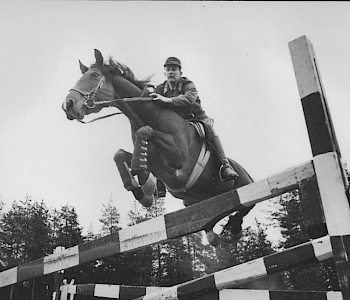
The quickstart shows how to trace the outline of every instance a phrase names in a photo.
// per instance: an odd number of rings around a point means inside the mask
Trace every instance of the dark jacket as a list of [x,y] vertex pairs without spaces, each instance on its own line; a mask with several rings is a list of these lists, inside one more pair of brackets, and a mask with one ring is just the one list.
[[208,118],[204,110],[201,105],[201,101],[199,97],[194,83],[185,77],[181,77],[175,88],[171,90],[168,85],[166,81],[156,87],[156,93],[161,95],[172,99],[174,103],[162,103],[161,105],[176,112],[184,118],[188,120],[203,121]]

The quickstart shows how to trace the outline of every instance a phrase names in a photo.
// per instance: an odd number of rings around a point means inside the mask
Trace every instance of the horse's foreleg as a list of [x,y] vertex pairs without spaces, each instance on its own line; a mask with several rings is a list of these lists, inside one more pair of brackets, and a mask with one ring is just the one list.
[[[130,168],[131,166],[132,154],[121,149],[117,151],[114,157],[114,160],[116,164],[123,182],[125,189],[132,192],[134,196],[143,206],[148,207],[152,205],[153,201],[153,194],[147,193],[146,195],[141,185],[141,188],[138,183],[135,179],[131,173]],[[150,185],[145,185],[148,186]]]
[[140,185],[145,184],[149,176],[148,165],[148,138],[152,135],[153,131],[151,127],[147,126],[143,126],[135,132],[134,151],[131,162],[131,167],[133,175],[138,175]]
[[143,126],[135,132],[134,148],[134,152],[131,161],[131,169],[132,175],[137,175],[142,190],[144,195],[143,201],[141,202],[144,206],[148,206],[152,205],[154,197],[154,193],[156,189],[156,179],[152,173],[148,169],[148,139],[152,136],[153,132],[152,128],[148,126]]
[[132,175],[130,171],[131,162],[132,156],[132,154],[123,150],[124,149],[119,149],[115,155],[114,156],[114,160],[116,164],[121,177],[123,183],[126,190],[130,191],[138,187],[138,183],[137,182]]
[[[176,144],[176,138],[172,135],[164,133],[154,130],[149,126],[143,126],[135,132],[134,148],[134,152],[133,157],[131,162],[131,166],[133,174],[137,174],[139,177],[141,185],[147,180],[148,176],[148,150],[149,146],[148,142],[149,140],[152,144],[158,151],[164,159],[164,160],[169,167],[175,169],[181,169],[183,165],[186,160],[188,154],[187,147],[183,146],[183,141],[179,140]],[[145,173],[147,176],[141,176]]]

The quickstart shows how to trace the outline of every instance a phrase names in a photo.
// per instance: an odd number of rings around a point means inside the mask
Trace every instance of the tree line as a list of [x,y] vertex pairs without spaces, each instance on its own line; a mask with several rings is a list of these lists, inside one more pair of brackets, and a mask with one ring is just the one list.
[[[303,222],[302,207],[298,190],[296,190],[270,200],[271,211],[267,211],[268,220],[262,224],[256,219],[254,224],[244,228],[242,238],[238,241],[232,242],[229,234],[223,227],[220,235],[222,242],[216,249],[206,243],[201,233],[197,233],[163,243],[153,245],[134,251],[115,255],[71,268],[64,271],[64,278],[75,279],[75,284],[94,283],[145,286],[159,286],[168,287],[178,284],[285,249],[310,240]],[[67,248],[122,230],[120,223],[120,214],[112,199],[102,206],[100,219],[101,229],[100,233],[94,233],[91,227],[84,236],[75,208],[66,204],[59,209],[48,208],[43,201],[34,201],[28,194],[24,200],[14,201],[9,209],[4,213],[2,202],[0,200],[0,272],[7,269],[38,259],[53,253],[54,249],[59,246]],[[339,290],[335,267],[332,261],[300,266],[254,283],[243,284],[240,288],[281,289],[316,291]],[[53,275],[49,274],[38,278],[16,283],[11,290],[11,286],[0,288],[0,299],[9,299],[10,293],[13,300],[51,299],[53,290]],[[152,207],[145,209],[135,202],[128,213],[128,226],[135,225],[165,213],[164,198],[160,198]],[[279,241],[274,244],[268,239],[267,230],[270,226],[276,228],[282,233]],[[88,297],[76,296],[75,299],[88,299]]]

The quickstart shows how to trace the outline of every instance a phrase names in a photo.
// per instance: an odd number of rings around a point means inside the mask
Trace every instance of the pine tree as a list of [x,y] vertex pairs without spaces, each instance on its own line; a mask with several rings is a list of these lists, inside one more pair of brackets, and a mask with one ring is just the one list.
[[14,201],[9,211],[3,214],[0,223],[0,235],[1,251],[4,255],[3,259],[7,267],[10,267],[34,260],[44,256],[50,253],[52,249],[50,238],[49,212],[42,200],[39,204],[37,201],[33,201],[29,195],[26,195],[25,201]]
[[[279,248],[284,249],[309,241],[303,221],[302,209],[298,190],[297,190],[284,194],[276,198],[273,203],[277,209],[271,213],[271,218],[275,225],[280,228],[283,239],[280,241]],[[318,291],[335,290],[339,289],[335,271],[335,263],[330,261],[331,262],[314,263],[297,267],[286,272],[288,279],[287,283],[290,288],[296,290]]]
[[119,224],[120,220],[120,215],[118,210],[114,204],[112,197],[111,197],[106,205],[104,203],[103,205],[102,216],[103,217],[98,220],[102,223],[102,235],[106,235],[111,234],[120,230]]
[[67,204],[67,205],[61,207],[60,211],[54,211],[55,216],[53,218],[59,223],[55,225],[55,230],[57,230],[56,235],[55,246],[61,246],[67,248],[80,244],[84,241],[82,234],[82,229],[79,224],[77,214],[74,207],[72,207]]
[[[267,239],[266,228],[255,218],[255,224],[253,224],[256,229],[254,229],[251,225],[243,229],[241,239],[232,243],[228,237],[229,233],[225,230],[222,231],[222,238],[228,242],[222,244],[219,249],[225,251],[218,252],[218,258],[224,262],[223,267],[227,267],[236,265],[253,260],[254,259],[268,255],[274,252],[271,242]],[[228,251],[231,255],[226,255]]]
[[87,233],[85,239],[84,238],[85,242],[86,242],[94,240],[98,237],[97,236],[94,232],[92,223],[90,223],[90,225],[87,231]]
[[[23,264],[27,262],[36,260],[52,252],[52,247],[50,231],[49,212],[42,200],[41,202],[33,201],[27,194],[24,201],[14,201],[9,211],[3,214],[0,220],[0,241],[4,267],[7,268]],[[29,299],[36,281],[37,290],[43,295],[43,291],[47,291],[48,281],[47,275],[37,279],[16,283],[13,292],[12,299],[19,299],[24,300]]]
[[[123,281],[124,275],[124,254],[118,254],[100,259],[93,263],[89,263],[90,269],[89,274],[86,274],[84,280],[86,282],[91,282],[109,284],[126,284],[128,283]],[[112,195],[107,204],[103,204],[102,217],[98,219],[102,225],[102,229],[99,234],[92,234],[92,228],[90,227],[88,234],[88,240],[104,236],[116,234],[122,228],[119,226],[120,216],[119,212],[113,202]]]
[[[2,245],[0,248],[0,271],[4,269],[6,264],[5,260],[5,253],[3,252]],[[1,229],[2,225],[3,215],[2,211],[4,206],[4,202],[2,202],[1,198],[1,194],[0,196],[0,240],[1,238]]]
[[0,220],[2,217],[2,211],[4,207],[5,203],[1,200],[1,193],[0,195]]
[[[202,239],[203,237],[201,232],[192,234],[159,244],[151,246],[153,251],[152,285],[161,286],[172,286],[204,275],[206,271],[206,265],[210,260],[207,255],[211,250],[211,246],[203,244]],[[146,214],[141,213],[144,209],[136,205],[135,209],[131,212],[130,217],[132,217],[139,222],[165,214],[164,199],[159,197],[152,207],[146,209]]]
[[[138,250],[126,254],[125,257],[128,262],[128,274],[131,275],[127,280],[133,280],[139,284],[137,285],[156,285],[158,282],[157,278],[159,275],[157,271],[160,265],[160,256],[161,258],[162,245],[157,244],[155,245],[151,245]],[[128,213],[129,221],[128,226],[133,226],[141,223],[161,215],[165,213],[164,202],[164,198],[158,198],[152,206],[148,208],[142,207],[138,202],[134,201],[133,208]],[[134,277],[134,279],[130,278]]]

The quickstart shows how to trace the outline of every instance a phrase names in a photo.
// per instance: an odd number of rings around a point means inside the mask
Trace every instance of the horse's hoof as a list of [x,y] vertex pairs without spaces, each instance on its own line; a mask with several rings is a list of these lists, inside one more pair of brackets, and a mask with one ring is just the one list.
[[140,200],[138,200],[140,203],[141,204],[145,207],[151,207],[154,201],[154,196],[153,194],[151,195],[144,195],[144,197]]
[[135,179],[131,173],[129,168],[126,162],[124,162],[125,169],[127,172],[129,176],[129,177],[124,180],[123,181],[124,186],[127,191],[133,190],[134,189],[138,187],[139,187],[139,185],[137,181]]
[[128,191],[132,190],[139,187],[139,186],[136,180],[132,177],[133,178],[128,178],[123,181],[124,188]]
[[217,247],[219,245],[220,241],[220,239],[218,235],[211,230],[212,231],[210,231],[206,233],[207,239],[210,245],[214,247]]
[[142,190],[145,195],[152,195],[154,193],[156,186],[156,180],[155,176],[151,173],[150,172],[147,180],[145,184],[141,186]]
[[234,234],[230,233],[230,235],[232,242],[238,241],[242,236],[242,231],[238,232],[240,233]]

